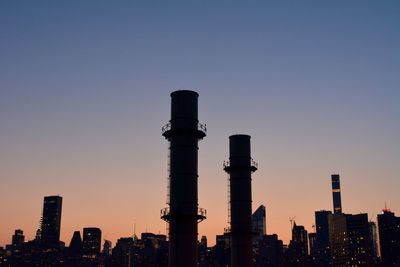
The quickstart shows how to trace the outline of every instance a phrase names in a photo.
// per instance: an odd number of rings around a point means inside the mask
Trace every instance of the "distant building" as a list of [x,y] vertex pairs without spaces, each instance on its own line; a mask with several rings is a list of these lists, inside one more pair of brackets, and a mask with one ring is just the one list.
[[258,253],[255,260],[255,267],[282,267],[284,263],[283,258],[284,258],[283,245],[283,241],[278,239],[278,236],[275,234],[271,235],[264,235],[260,243],[259,244],[259,248]]
[[200,241],[198,245],[198,255],[199,266],[203,267],[208,266],[209,266],[209,258],[207,242],[207,238],[206,236],[202,236]]
[[331,174],[332,187],[333,203],[334,213],[342,213],[341,193],[340,181],[340,177],[339,174],[333,174],[332,176]]
[[82,258],[83,258],[89,261],[95,261],[97,258],[101,248],[101,231],[99,228],[91,227],[89,228],[83,228],[82,252]]
[[12,237],[12,246],[15,248],[21,248],[24,242],[25,238],[25,237],[22,230],[21,229],[17,229]]
[[316,257],[316,233],[310,233],[308,234],[309,248],[309,253],[313,261],[315,261]]
[[106,256],[110,256],[112,253],[112,242],[108,240],[104,240],[102,253]]
[[315,214],[316,237],[316,241],[315,248],[316,246],[315,257],[315,261],[318,266],[331,266],[331,258],[329,238],[329,231],[328,216],[333,213],[330,211],[322,210],[320,211],[316,211]]
[[134,240],[131,236],[127,238],[120,238],[118,239],[116,244],[112,251],[113,264],[114,263],[116,267],[117,266],[131,266],[134,259],[134,255],[135,245]]
[[303,265],[307,264],[308,260],[308,234],[304,227],[305,226],[298,225],[294,222],[292,230],[292,238],[289,244],[289,245],[286,258],[288,262],[291,266]]
[[81,236],[80,231],[75,231],[72,236],[68,250],[69,257],[74,258],[80,258],[82,253],[82,240]]
[[377,265],[378,261],[377,262],[378,253],[378,249],[377,230],[376,223],[371,221],[368,223],[369,229],[369,233],[370,247],[369,252],[371,253],[370,257],[374,266]]
[[59,248],[60,235],[61,223],[62,201],[62,196],[45,196],[44,199],[42,219],[41,226],[41,232],[40,236],[42,245],[46,248]]
[[380,246],[381,256],[383,266],[400,266],[400,217],[395,216],[395,214],[389,210],[385,209],[382,214],[378,214],[378,226]]
[[331,248],[332,266],[371,266],[372,262],[371,253],[371,245],[369,231],[368,218],[367,214],[360,214],[354,215],[339,213],[328,215],[329,223],[329,232]]
[[217,235],[216,238],[216,244],[213,250],[213,254],[214,262],[217,266],[230,266],[230,254],[231,250],[230,243],[230,237],[229,233],[225,233],[222,235]]
[[252,221],[252,225],[254,234],[253,238],[253,242],[255,245],[262,240],[263,236],[266,235],[266,209],[264,205],[260,205],[252,215],[251,219]]

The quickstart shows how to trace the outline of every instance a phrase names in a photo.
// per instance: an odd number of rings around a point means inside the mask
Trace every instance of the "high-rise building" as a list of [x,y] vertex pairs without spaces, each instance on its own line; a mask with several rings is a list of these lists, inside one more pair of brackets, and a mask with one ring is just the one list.
[[308,234],[309,248],[309,253],[313,261],[315,261],[316,257],[317,246],[316,245],[316,233],[310,233]]
[[332,187],[333,203],[334,213],[342,213],[341,195],[340,178],[339,174],[333,174],[332,176],[331,174]]
[[330,211],[322,210],[320,211],[316,211],[315,214],[316,237],[316,250],[315,261],[318,266],[330,266],[331,259],[330,250],[329,235],[329,231],[328,216],[333,213]]
[[337,213],[328,215],[329,225],[329,231],[331,250],[332,266],[371,266],[372,262],[370,250],[371,246],[368,221],[368,214],[359,214],[353,215],[349,214]]
[[371,253],[370,257],[374,266],[377,265],[378,250],[377,231],[376,223],[371,221],[368,223],[369,227],[369,232],[370,248],[369,252]]
[[395,216],[395,214],[389,210],[385,209],[382,214],[378,214],[378,226],[381,257],[383,266],[400,266],[400,217]]
[[308,234],[304,227],[305,226],[298,225],[294,222],[292,230],[292,238],[289,244],[287,258],[288,259],[291,266],[298,264],[307,264],[308,258]]
[[80,231],[74,231],[73,235],[71,239],[70,244],[68,248],[68,251],[69,257],[74,258],[80,258],[82,253],[82,241]]
[[89,228],[83,228],[82,252],[82,257],[87,260],[92,261],[96,259],[97,259],[99,252],[100,254],[101,244],[101,231],[99,228],[91,227]]
[[17,229],[12,237],[12,246],[15,248],[21,248],[23,243],[24,243],[25,237],[22,230],[21,229]]
[[266,267],[264,266],[273,267],[280,267],[284,266],[283,263],[283,241],[278,239],[278,236],[275,234],[271,235],[264,235],[259,245],[258,253],[255,259],[255,267]]
[[54,249],[59,247],[60,235],[61,222],[62,202],[62,196],[45,196],[44,199],[42,219],[41,226],[41,241],[42,245],[46,248],[52,248]]
[[252,215],[251,219],[252,221],[252,225],[254,234],[253,237],[253,243],[256,245],[261,241],[264,235],[266,235],[266,209],[264,205],[260,205]]
[[112,252],[112,242],[108,240],[104,240],[102,253],[107,256],[110,256]]

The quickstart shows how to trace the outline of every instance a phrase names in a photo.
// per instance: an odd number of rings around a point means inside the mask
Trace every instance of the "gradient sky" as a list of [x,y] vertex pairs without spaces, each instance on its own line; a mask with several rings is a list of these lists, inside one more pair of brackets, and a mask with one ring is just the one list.
[[0,246],[10,242],[14,229],[22,228],[28,240],[32,239],[38,226],[44,195],[63,195],[62,240],[69,244],[73,231],[92,226],[102,228],[103,237],[115,242],[118,237],[133,235],[135,222],[139,233],[146,231],[165,233],[166,225],[159,217],[160,208],[166,207],[168,142],[161,136],[161,127],[169,121],[170,93],[178,88],[199,91],[199,119],[208,126],[208,136],[199,144],[199,205],[207,209],[209,218],[199,225],[199,235],[207,235],[211,244],[227,224],[227,177],[221,165],[228,156],[228,136],[239,132],[252,135],[252,153],[260,168],[253,176],[253,210],[263,203],[267,208],[267,233],[277,233],[286,243],[290,236],[290,216],[311,232],[316,209],[332,209],[330,174],[341,174],[343,211],[349,213],[367,212],[373,221],[387,202],[389,208],[400,215],[400,1],[91,1],[0,1]]

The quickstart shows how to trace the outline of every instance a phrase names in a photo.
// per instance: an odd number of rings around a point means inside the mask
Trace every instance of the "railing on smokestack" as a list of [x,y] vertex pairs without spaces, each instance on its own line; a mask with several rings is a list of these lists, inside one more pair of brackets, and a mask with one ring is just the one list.
[[[196,129],[199,134],[200,138],[204,138],[202,137],[206,136],[207,130],[206,124],[198,123]],[[163,126],[162,129],[162,135],[164,136],[168,136],[170,131],[173,130],[172,127],[171,122],[169,122]]]
[[[171,214],[170,208],[168,207],[167,207],[160,210],[160,217],[164,220],[168,222],[172,216],[180,216],[177,214]],[[197,208],[197,214],[195,215],[199,223],[200,222],[207,218],[207,213],[206,209],[202,208]],[[185,216],[187,216],[186,214]]]
[[[258,168],[258,163],[256,162],[251,158],[250,159],[250,165],[248,166],[233,166],[236,167],[249,167],[252,172],[256,171]],[[229,173],[230,170],[232,166],[231,165],[230,160],[228,160],[223,162],[223,167],[225,171]]]

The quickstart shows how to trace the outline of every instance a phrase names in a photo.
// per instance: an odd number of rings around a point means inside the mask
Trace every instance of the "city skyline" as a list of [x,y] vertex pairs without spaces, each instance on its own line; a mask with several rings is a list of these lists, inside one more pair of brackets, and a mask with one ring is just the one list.
[[0,44],[2,55],[0,66],[0,119],[3,125],[0,140],[1,213],[0,246],[8,244],[15,229],[23,229],[28,240],[33,238],[38,227],[42,205],[42,195],[61,195],[64,200],[60,239],[68,243],[74,231],[86,227],[100,227],[104,238],[114,241],[119,237],[132,235],[136,223],[138,232],[166,233],[166,225],[158,216],[167,199],[167,145],[161,134],[161,128],[169,118],[169,93],[177,89],[192,89],[199,93],[199,120],[207,124],[208,136],[199,146],[199,205],[207,210],[207,219],[199,227],[199,234],[208,236],[210,245],[215,243],[214,236],[222,232],[228,221],[227,177],[222,165],[228,154],[228,136],[239,133],[252,135],[252,153],[260,168],[253,176],[253,211],[260,205],[265,205],[267,212],[267,234],[276,233],[287,244],[290,238],[290,218],[296,216],[296,221],[310,232],[314,223],[314,210],[332,210],[330,174],[341,174],[343,213],[367,213],[376,220],[376,215],[387,205],[396,215],[400,213],[398,189],[400,185],[399,101],[400,39],[398,31],[400,4],[389,2],[385,5],[338,2],[334,4],[271,4],[176,4],[98,3],[53,4],[45,1],[41,3],[0,3],[0,26],[8,40]]

